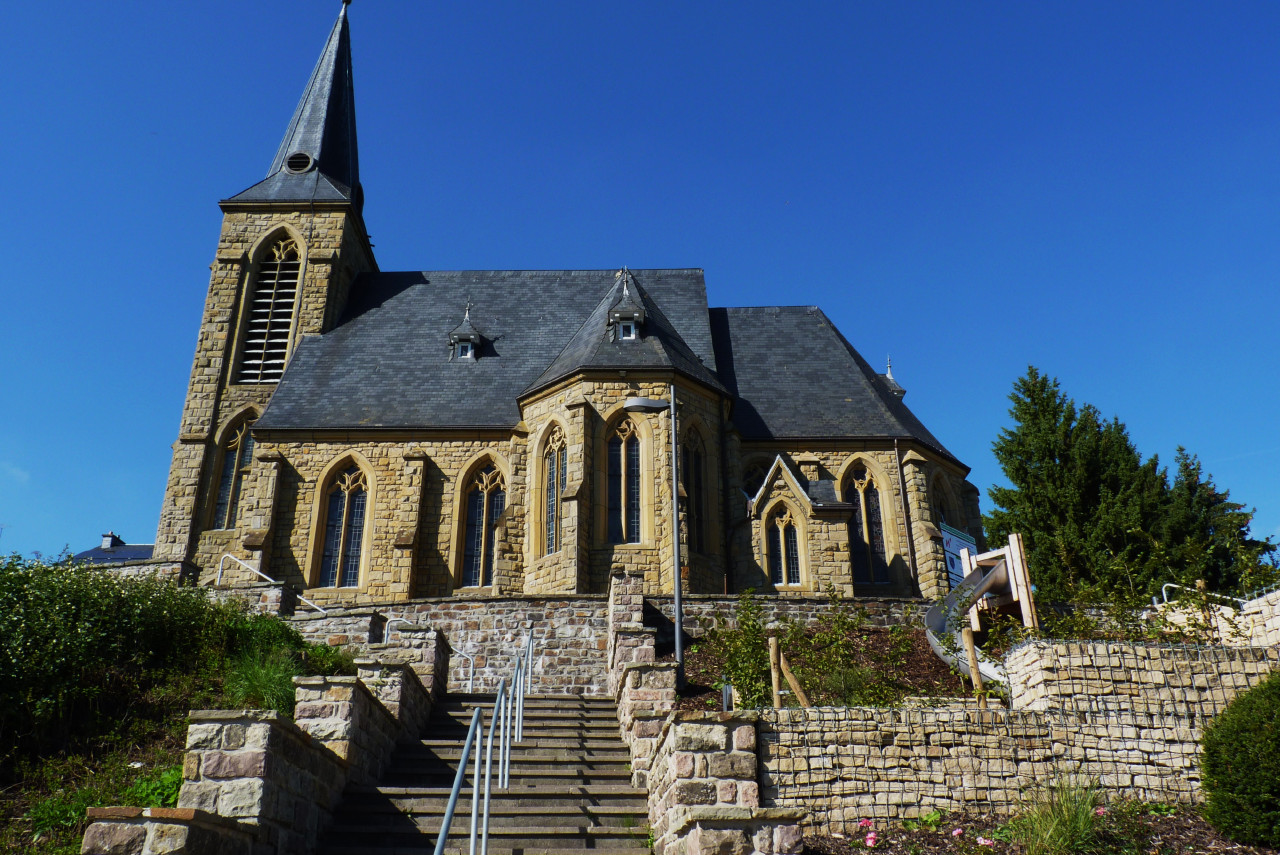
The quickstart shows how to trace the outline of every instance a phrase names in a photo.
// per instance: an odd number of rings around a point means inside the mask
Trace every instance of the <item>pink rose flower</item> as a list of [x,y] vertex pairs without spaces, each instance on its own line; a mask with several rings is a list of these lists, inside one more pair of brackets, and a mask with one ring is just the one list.
[[867,834],[864,843],[869,848],[874,848],[877,844],[877,840],[878,840],[876,832],[872,831]]
[[954,837],[959,837],[963,835],[964,831],[962,828],[955,828],[950,834]]
[[1096,816],[1103,816],[1107,814],[1107,808],[1099,806],[1101,807],[1096,808],[1094,812]]
[[982,836],[978,836],[977,841],[978,845],[983,846],[994,846],[995,841]]
[[859,821],[858,826],[861,828],[870,828],[873,826],[873,822],[868,819],[863,819]]

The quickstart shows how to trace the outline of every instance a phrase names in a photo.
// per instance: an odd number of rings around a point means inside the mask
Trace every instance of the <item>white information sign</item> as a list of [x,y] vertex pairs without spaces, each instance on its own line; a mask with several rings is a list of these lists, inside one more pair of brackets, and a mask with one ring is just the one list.
[[975,539],[967,533],[949,526],[944,523],[940,526],[943,533],[943,543],[950,585],[953,589],[963,578],[964,573],[960,555],[961,551],[967,549],[971,556],[976,556],[978,552]]

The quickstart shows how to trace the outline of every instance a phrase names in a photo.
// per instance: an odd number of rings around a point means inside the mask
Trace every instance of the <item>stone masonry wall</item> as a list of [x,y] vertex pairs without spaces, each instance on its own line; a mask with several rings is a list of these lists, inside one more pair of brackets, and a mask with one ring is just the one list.
[[1215,716],[1240,692],[1251,687],[1280,666],[1280,648],[1136,644],[1109,642],[1037,642],[1022,644],[1007,655],[1005,664],[1009,679],[1012,709],[1069,709],[1081,711],[1122,711]]
[[1280,648],[1280,588],[1254,599],[1245,604],[1238,615],[1237,624],[1250,630],[1250,641],[1254,646]]
[[319,831],[327,823],[348,779],[349,763],[326,749],[291,721],[272,711],[192,711],[189,720],[184,776],[178,807],[194,809],[238,821],[252,830],[262,853],[307,853],[313,850]]
[[181,808],[104,807],[87,809],[87,819],[91,822],[83,838],[81,852],[85,855],[252,855],[254,836],[251,830],[236,822],[203,811]]
[[657,740],[658,745],[649,775],[649,817],[657,855],[707,855],[730,852],[746,855],[788,855],[799,851],[802,840],[797,822],[804,809],[761,809],[759,786],[757,782],[756,727],[752,714],[728,713],[676,712],[668,717]]
[[379,779],[400,735],[399,726],[394,716],[358,677],[295,677],[297,701],[295,715],[298,727],[349,764],[348,781],[358,784],[373,784]]
[[450,691],[466,691],[471,665],[461,653],[474,657],[475,692],[494,692],[501,677],[513,673],[516,656],[532,628],[535,643],[530,689],[532,693],[561,693],[607,696],[607,604],[604,595],[558,599],[530,597],[480,597],[468,600],[443,598],[391,605],[383,609],[390,619],[402,618],[421,626],[429,626],[442,635],[452,650],[448,686]]
[[1199,798],[1199,775],[1196,764],[1200,731],[1188,718],[1128,713],[1079,715],[1044,711],[983,710],[956,707],[907,709],[849,708],[773,709],[760,711],[761,802],[767,806],[807,808],[806,831],[854,835],[859,820],[901,821],[934,810],[1008,813],[1020,807],[1024,792],[1064,774],[1097,779],[1109,793],[1146,801],[1189,803]]

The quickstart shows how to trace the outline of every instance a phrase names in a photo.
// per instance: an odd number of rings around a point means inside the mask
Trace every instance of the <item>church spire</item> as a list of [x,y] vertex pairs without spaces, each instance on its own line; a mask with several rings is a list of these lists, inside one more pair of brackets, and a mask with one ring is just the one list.
[[265,180],[234,197],[231,201],[350,201],[360,210],[363,201],[359,178],[357,141],[350,39],[347,11],[348,0],[344,0],[339,14],[274,158]]

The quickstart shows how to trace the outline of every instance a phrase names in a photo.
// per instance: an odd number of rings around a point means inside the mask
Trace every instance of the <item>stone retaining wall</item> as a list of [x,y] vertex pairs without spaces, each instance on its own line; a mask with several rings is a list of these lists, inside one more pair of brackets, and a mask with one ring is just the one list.
[[1239,625],[1250,629],[1250,643],[1256,646],[1269,647],[1280,647],[1280,588],[1254,599],[1245,604],[1240,611],[1237,621]]
[[82,852],[116,855],[251,855],[254,839],[253,833],[233,820],[225,819],[200,810],[126,807],[88,808],[87,818],[90,822],[83,839]]
[[803,806],[780,809],[761,809],[757,779],[756,728],[753,713],[674,712],[663,723],[649,775],[649,819],[657,855],[718,855],[723,852],[738,855],[790,855],[799,851],[802,841],[798,821],[804,814]]
[[1280,648],[1138,644],[1113,642],[1035,642],[1020,645],[1008,654],[1004,663],[1008,674],[1012,709],[1067,709],[1079,711],[1121,711],[1210,716],[1218,714],[1237,694],[1255,685],[1280,665]]
[[855,834],[859,819],[902,821],[934,810],[1009,813],[1018,808],[1025,792],[1062,775],[1096,778],[1108,793],[1146,801],[1189,803],[1199,799],[1198,740],[1202,731],[1188,718],[1127,713],[1079,715],[1056,712],[952,709],[815,708],[762,710],[759,719],[762,804],[773,807],[808,808],[807,829],[823,833]]
[[313,850],[318,835],[338,803],[349,774],[349,763],[326,749],[290,720],[273,711],[236,711],[196,711],[190,712],[183,784],[177,805],[234,820],[251,830],[262,853],[305,853]]
[[347,780],[357,784],[376,784],[389,760],[399,736],[399,727],[393,714],[386,709],[358,677],[300,677],[294,679],[297,699],[295,718],[298,727],[349,764]]

